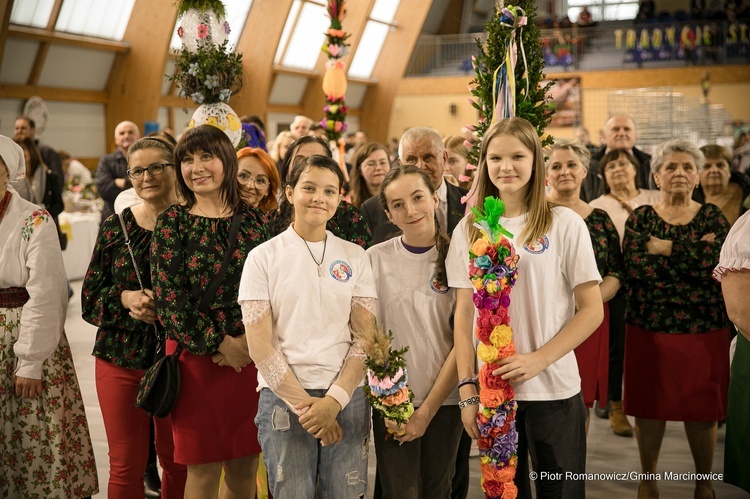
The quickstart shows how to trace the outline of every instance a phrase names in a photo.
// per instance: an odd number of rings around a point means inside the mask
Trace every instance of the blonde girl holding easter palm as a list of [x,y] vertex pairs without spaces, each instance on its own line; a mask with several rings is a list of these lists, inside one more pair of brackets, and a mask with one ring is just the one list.
[[[518,434],[518,466],[515,479],[520,497],[531,498],[528,462],[528,454],[534,471],[558,471],[563,478],[553,479],[546,475],[534,481],[537,497],[575,498],[584,496],[584,481],[564,480],[565,472],[584,473],[586,452],[585,429],[586,410],[582,400],[580,380],[573,350],[593,332],[603,319],[602,299],[598,286],[600,279],[588,231],[581,217],[570,209],[549,204],[545,192],[545,167],[541,144],[533,126],[523,118],[510,118],[493,125],[484,135],[480,154],[477,189],[478,208],[482,209],[484,199],[489,196],[499,197],[506,206],[499,223],[514,235],[511,240],[520,256],[518,264],[518,279],[510,296],[509,316],[517,353],[498,362],[502,366],[492,373],[511,381],[518,404],[516,423]],[[458,288],[454,331],[458,379],[472,378],[478,372],[473,333],[476,313],[472,299],[473,288],[468,275],[468,249],[480,237],[479,230],[473,226],[475,215],[469,214],[455,228],[447,262],[448,286]],[[472,438],[478,439],[476,385],[463,383],[459,389],[464,408],[461,415],[464,427]]]

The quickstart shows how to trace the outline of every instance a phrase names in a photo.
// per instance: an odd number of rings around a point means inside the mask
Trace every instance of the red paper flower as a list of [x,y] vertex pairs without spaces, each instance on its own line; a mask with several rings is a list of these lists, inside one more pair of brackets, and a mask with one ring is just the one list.
[[198,38],[200,39],[204,39],[208,36],[209,32],[209,30],[208,26],[202,23],[197,26],[197,30]]

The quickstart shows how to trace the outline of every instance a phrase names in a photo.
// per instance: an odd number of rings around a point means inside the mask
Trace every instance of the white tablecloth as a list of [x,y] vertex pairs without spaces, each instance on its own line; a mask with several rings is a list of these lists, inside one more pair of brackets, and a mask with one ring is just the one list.
[[83,279],[87,270],[98,233],[100,221],[100,213],[92,213],[64,212],[59,215],[60,228],[68,237],[67,247],[63,254],[64,263],[67,276],[69,280],[79,280]]

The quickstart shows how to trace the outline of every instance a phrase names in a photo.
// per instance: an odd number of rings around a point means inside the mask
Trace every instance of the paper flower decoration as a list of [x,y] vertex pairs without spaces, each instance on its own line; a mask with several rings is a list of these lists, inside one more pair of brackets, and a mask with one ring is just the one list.
[[508,311],[511,289],[517,278],[517,263],[519,258],[509,238],[514,236],[500,225],[499,221],[504,209],[503,201],[489,196],[484,201],[484,211],[472,208],[475,218],[475,225],[483,235],[473,243],[469,251],[469,275],[474,288],[473,301],[478,312],[475,333],[480,342],[477,348],[477,356],[483,363],[478,376],[480,404],[477,421],[481,433],[477,443],[480,453],[481,486],[487,498],[511,499],[516,497],[517,490],[513,482],[517,465],[518,434],[516,429],[515,416],[517,407],[514,390],[508,381],[491,373],[499,367],[499,361],[516,353]]

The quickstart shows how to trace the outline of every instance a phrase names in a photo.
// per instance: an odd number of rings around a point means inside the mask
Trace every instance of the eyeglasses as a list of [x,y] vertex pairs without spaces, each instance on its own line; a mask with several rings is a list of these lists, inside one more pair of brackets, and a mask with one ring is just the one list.
[[158,163],[150,165],[146,168],[138,167],[127,170],[127,174],[130,178],[134,179],[138,179],[143,177],[147,170],[150,175],[154,176],[162,174],[165,168],[169,166],[174,166],[173,164],[167,163]]
[[239,181],[244,184],[249,184],[252,182],[256,187],[263,188],[269,185],[269,180],[264,177],[252,177],[247,175],[239,174]]

